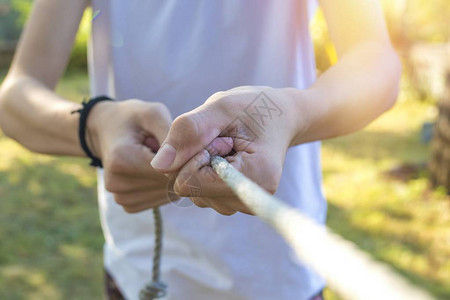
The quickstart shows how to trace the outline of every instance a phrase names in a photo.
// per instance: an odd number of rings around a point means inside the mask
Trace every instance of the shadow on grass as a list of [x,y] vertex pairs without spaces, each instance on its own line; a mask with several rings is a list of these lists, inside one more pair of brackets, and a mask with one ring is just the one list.
[[86,185],[75,176],[61,169],[61,162],[76,165],[77,159],[57,159],[46,162],[29,162],[15,159],[12,167],[0,172],[0,299],[10,299],[37,298],[69,299],[74,296],[87,299],[102,298],[102,251],[103,239],[99,222],[94,183]]
[[352,212],[331,203],[329,203],[328,210],[329,210],[327,222],[328,226],[335,232],[347,239],[355,243],[360,248],[377,260],[390,264],[393,269],[402,276],[407,278],[413,285],[419,286],[427,290],[439,299],[449,299],[450,293],[450,287],[441,282],[429,278],[405,269],[392,263],[392,261],[386,261],[385,250],[391,245],[395,245],[399,247],[408,249],[408,251],[421,255],[426,253],[425,246],[415,242],[407,237],[402,238],[387,231],[382,231],[375,233],[369,231],[356,225],[351,223],[351,218]]

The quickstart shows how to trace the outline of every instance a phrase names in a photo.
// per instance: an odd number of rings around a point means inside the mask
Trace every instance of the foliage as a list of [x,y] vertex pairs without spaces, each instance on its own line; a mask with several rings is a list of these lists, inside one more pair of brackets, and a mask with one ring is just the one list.
[[313,40],[314,44],[314,48],[316,61],[316,66],[319,73],[323,72],[327,69],[337,61],[337,54],[334,46],[330,38],[325,20],[322,12],[319,8],[310,25],[311,36]]
[[90,35],[90,25],[92,17],[92,8],[87,8],[85,12],[81,21],[79,30],[75,39],[75,42],[72,51],[71,56],[68,67],[68,71],[87,70],[87,45]]
[[16,41],[20,34],[23,23],[21,21],[22,17],[26,15],[23,10],[23,3],[31,1],[17,1],[12,3],[3,1],[0,1],[0,43],[5,42]]
[[[432,1],[422,0],[381,0],[383,7],[386,21],[392,42],[401,58],[403,62],[403,84],[410,85],[415,88],[408,92],[414,96],[409,99],[436,102],[436,97],[440,97],[436,93],[432,93],[433,88],[430,86],[444,85],[443,81],[440,74],[434,76],[435,78],[424,80],[424,78],[433,77],[427,71],[431,69],[440,68],[445,68],[445,63],[446,57],[442,56],[442,63],[438,66],[439,63],[427,61],[425,64],[423,58],[435,54],[425,53],[421,54],[422,61],[413,61],[411,50],[416,46],[427,44],[438,44],[449,43],[450,33],[449,19],[450,13],[450,5],[448,0],[436,0]],[[337,61],[337,55],[329,36],[324,18],[321,10],[319,9],[316,14],[310,27],[315,47],[315,53],[318,72],[321,73]]]
[[399,40],[407,41],[410,43],[426,42],[433,43],[443,43],[449,41],[450,33],[449,23],[450,7],[448,0],[435,0],[431,1],[425,0],[382,0],[384,11],[394,44],[398,44]]
[[13,0],[9,2],[11,2],[11,6],[12,10],[17,12],[20,14],[19,15],[15,21],[15,23],[18,28],[22,28],[26,21],[31,11],[32,5],[32,0]]
[[[450,6],[447,0],[436,0],[432,1],[422,0],[381,0],[389,30],[393,41],[401,53],[403,51],[399,48],[419,42],[428,42],[439,43],[448,42],[450,34],[448,23],[448,17],[450,14]],[[32,0],[5,0],[10,4],[11,8],[9,13],[0,19],[0,41],[13,39],[17,39],[20,33],[20,30],[25,22],[31,10]],[[320,10],[319,10],[311,26],[313,39],[316,45],[315,51],[317,60],[318,70],[322,72],[336,61],[336,54],[327,32],[326,25]],[[89,7],[81,23],[80,29],[75,42],[71,58],[69,65],[69,69],[87,70],[86,44],[89,38],[90,24],[92,13]]]
[[[11,41],[16,41],[19,39],[21,31],[31,11],[33,2],[30,0],[15,0],[9,1],[5,5],[4,3],[5,11],[3,16],[0,8],[0,42]],[[90,32],[90,22],[92,14],[91,8],[87,8],[80,24],[80,27],[74,43],[68,67],[69,71],[87,70],[87,44]],[[0,1],[0,5],[3,3]]]

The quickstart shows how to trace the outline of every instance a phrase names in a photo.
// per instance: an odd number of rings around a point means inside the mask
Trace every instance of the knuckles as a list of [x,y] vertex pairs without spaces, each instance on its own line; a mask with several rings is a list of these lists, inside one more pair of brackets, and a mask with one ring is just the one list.
[[232,93],[223,91],[221,91],[215,93],[206,100],[205,104],[212,104],[218,108],[220,110],[230,110],[231,106],[232,108],[235,101],[234,100],[236,95]]
[[214,208],[217,212],[223,215],[228,216],[234,215],[237,211],[232,209],[226,208]]
[[219,91],[215,93],[208,98],[205,103],[210,103],[219,101],[227,97],[228,94],[229,96],[229,93],[224,91]]
[[205,208],[209,207],[213,209],[218,213],[226,216],[230,216],[236,213],[238,211],[235,209],[233,209],[226,206],[215,203],[214,204],[214,199],[208,198],[191,198],[192,202],[198,207],[201,208]]
[[141,211],[140,209],[137,209],[133,207],[122,206],[125,212],[132,214],[133,213],[137,213]]
[[119,181],[117,181],[114,179],[115,175],[111,174],[105,173],[105,189],[110,192],[113,193],[118,193],[123,191],[123,189],[120,185]]
[[135,99],[130,99],[120,103],[128,111],[129,117],[134,119],[139,118],[141,122],[145,119],[150,120],[161,123],[166,123],[170,124],[172,118],[169,109],[163,103],[157,102],[146,102],[141,100]]
[[114,193],[122,192],[126,188],[121,183],[120,179],[117,178],[118,174],[122,174],[129,173],[131,167],[127,159],[128,152],[125,146],[119,146],[115,147],[109,152],[104,161],[104,167],[105,187],[107,191]]
[[118,146],[111,149],[106,158],[105,165],[105,169],[109,173],[123,173],[129,170],[130,168],[126,158],[128,154],[127,147],[125,146]]
[[148,103],[146,108],[144,109],[142,113],[146,118],[150,118],[150,119],[159,121],[160,120],[166,121],[170,122],[171,118],[171,117],[170,113],[168,109],[164,104],[157,102],[151,102],[153,103]]
[[196,116],[193,114],[183,114],[175,119],[172,124],[171,129],[171,131],[176,132],[181,132],[185,138],[185,140],[196,139],[198,138],[200,132],[199,131],[199,124],[198,124]]
[[174,191],[178,196],[183,197],[200,197],[201,195],[201,188],[200,184],[196,180],[194,176],[188,173],[182,173],[177,176],[177,177],[174,184]]
[[167,203],[167,198],[165,197],[166,193],[164,192],[149,192],[143,193],[114,193],[114,199],[116,203],[123,207],[126,212],[133,213],[139,212],[148,209]]
[[115,202],[120,205],[124,207],[125,208],[129,207],[131,203],[130,198],[120,194],[115,194],[114,197]]
[[[110,192],[115,193],[115,201],[120,205],[128,212],[136,212],[135,207],[137,199],[131,199],[124,196],[121,192],[124,192],[124,186],[119,183],[120,179],[118,175],[129,173],[133,171],[128,161],[129,153],[126,146],[119,146],[113,148],[106,156],[104,160],[105,170],[105,188]],[[182,134],[183,140],[194,143],[202,142],[201,128],[202,120],[202,116],[194,112],[184,114],[176,118],[171,125],[170,131],[176,134]],[[155,122],[170,122],[171,118],[170,113],[164,104],[155,102],[151,103],[147,103],[135,99],[126,101],[131,105],[135,106],[139,109],[141,117],[152,120]],[[269,193],[274,194],[277,190],[281,176],[281,166],[269,163],[261,169],[268,171],[256,181]],[[229,110],[231,106],[233,111],[238,111],[237,107],[233,107],[236,98],[245,97],[246,91],[237,91],[233,93],[227,92],[217,92],[207,99],[207,104],[213,105],[218,109]],[[201,189],[195,189],[195,185],[189,182],[188,178],[177,177],[174,186],[174,190],[177,195],[184,197],[201,197]],[[221,205],[201,201],[196,205],[200,207],[208,206],[212,208],[220,214],[229,216],[235,214],[237,210]],[[249,211],[242,211],[245,213],[252,213]]]

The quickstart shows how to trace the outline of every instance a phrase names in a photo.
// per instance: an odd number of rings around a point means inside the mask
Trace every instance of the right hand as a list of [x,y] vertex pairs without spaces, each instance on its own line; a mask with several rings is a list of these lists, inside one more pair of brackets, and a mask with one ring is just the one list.
[[124,210],[130,213],[138,212],[161,205],[170,201],[167,195],[168,180],[166,176],[155,171],[149,164],[155,155],[161,142],[165,139],[172,122],[171,115],[165,105],[155,102],[146,102],[134,99],[120,102],[105,101],[99,103],[91,110],[87,123],[87,141],[92,153],[103,161],[105,186],[109,192],[113,193],[117,203],[123,206]]

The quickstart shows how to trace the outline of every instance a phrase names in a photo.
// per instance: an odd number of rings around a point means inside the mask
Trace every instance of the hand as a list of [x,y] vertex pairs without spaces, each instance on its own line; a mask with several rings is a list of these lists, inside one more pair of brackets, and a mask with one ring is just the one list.
[[131,213],[137,212],[163,204],[169,201],[167,197],[167,191],[168,179],[163,175],[157,172],[148,164],[154,157],[159,147],[160,142],[164,140],[170,127],[172,119],[168,110],[163,104],[154,102],[150,103],[137,100],[129,100],[120,102],[113,102],[107,101],[99,103],[93,108],[88,118],[87,128],[88,144],[94,154],[102,160],[104,168],[105,185],[107,190],[114,193],[115,201],[123,206],[124,210]]
[[[222,155],[237,169],[271,193],[275,193],[279,183],[286,152],[298,130],[300,115],[290,94],[284,89],[275,89],[267,87],[259,87],[245,86],[214,94],[200,107],[175,119],[165,140],[162,147],[152,162],[152,166],[161,173],[173,173],[178,175],[173,189],[179,196],[189,196],[198,207],[211,207],[221,214],[230,215],[238,211],[246,213],[251,213],[249,209],[239,200],[211,168],[209,164],[211,155]],[[193,184],[198,186],[193,194]]]

